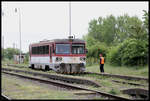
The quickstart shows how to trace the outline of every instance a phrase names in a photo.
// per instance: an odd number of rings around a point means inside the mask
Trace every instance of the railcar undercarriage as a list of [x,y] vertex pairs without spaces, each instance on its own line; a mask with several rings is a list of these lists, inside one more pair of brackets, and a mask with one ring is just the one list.
[[83,63],[77,64],[69,64],[61,63],[61,64],[54,67],[55,68],[54,71],[58,72],[56,73],[69,74],[79,74],[84,72],[85,70],[85,65]]

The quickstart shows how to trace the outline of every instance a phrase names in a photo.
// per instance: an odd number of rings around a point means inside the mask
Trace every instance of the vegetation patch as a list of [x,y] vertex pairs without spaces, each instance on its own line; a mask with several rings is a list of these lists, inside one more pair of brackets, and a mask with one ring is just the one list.
[[115,95],[119,92],[115,89],[111,89],[108,93]]
[[[14,78],[8,76],[2,75],[2,85],[3,93],[13,99],[78,99],[78,97],[76,97],[71,93],[68,91],[60,91],[48,88],[49,87],[44,86],[40,86],[34,83],[26,81],[24,82],[23,80]],[[17,83],[17,87],[16,85]]]

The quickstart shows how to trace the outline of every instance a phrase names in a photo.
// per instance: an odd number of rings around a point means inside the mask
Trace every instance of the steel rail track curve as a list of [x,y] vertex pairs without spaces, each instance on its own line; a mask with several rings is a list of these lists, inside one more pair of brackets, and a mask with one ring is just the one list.
[[132,100],[127,98],[126,98],[114,95],[99,91],[95,90],[93,90],[86,88],[81,87],[73,85],[60,82],[58,82],[50,80],[46,80],[33,77],[21,75],[22,74],[11,73],[2,71],[2,73],[3,73],[15,76],[28,79],[38,81],[45,83],[56,85],[61,87],[65,87],[66,89],[66,87],[72,89],[84,90],[94,92],[106,97],[119,100]]

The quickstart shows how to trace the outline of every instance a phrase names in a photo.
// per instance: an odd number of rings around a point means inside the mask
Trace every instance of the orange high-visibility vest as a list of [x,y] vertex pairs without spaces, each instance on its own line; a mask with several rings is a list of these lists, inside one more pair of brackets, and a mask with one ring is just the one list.
[[101,63],[99,64],[104,64],[104,57],[101,57]]

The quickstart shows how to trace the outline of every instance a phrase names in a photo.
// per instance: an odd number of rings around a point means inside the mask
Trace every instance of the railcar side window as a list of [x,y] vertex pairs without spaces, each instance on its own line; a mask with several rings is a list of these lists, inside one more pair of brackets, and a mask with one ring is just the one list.
[[46,49],[46,46],[43,46],[43,53],[41,54],[46,54],[46,51],[45,53]]
[[82,44],[72,44],[72,54],[84,54],[84,45]]
[[39,49],[40,51],[40,47],[38,45],[37,50],[37,54],[41,53],[40,52]]
[[35,49],[35,54],[37,54],[37,50],[38,51],[36,46]]
[[40,46],[39,49],[39,54],[42,54],[43,48],[42,50],[42,46]]
[[47,44],[45,54],[48,54],[49,52],[49,46]]
[[32,54],[36,54],[36,47],[32,47]]
[[45,45],[47,46],[42,46],[32,47],[32,54],[37,54],[35,55],[40,54],[49,54],[49,45]]

